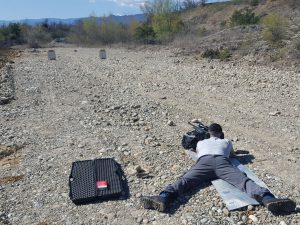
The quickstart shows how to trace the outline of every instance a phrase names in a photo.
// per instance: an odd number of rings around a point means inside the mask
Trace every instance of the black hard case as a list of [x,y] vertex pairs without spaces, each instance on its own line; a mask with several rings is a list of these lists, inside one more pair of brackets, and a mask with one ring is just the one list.
[[[105,159],[100,159],[80,161],[73,162],[71,172],[69,179],[69,183],[70,191],[69,195],[72,201],[76,204],[84,204],[96,201],[114,198],[122,196],[124,193],[124,183],[125,179],[121,168],[119,164],[113,159],[109,158],[103,158]],[[107,179],[108,183],[108,187],[104,189],[97,188],[97,181],[102,181]]]

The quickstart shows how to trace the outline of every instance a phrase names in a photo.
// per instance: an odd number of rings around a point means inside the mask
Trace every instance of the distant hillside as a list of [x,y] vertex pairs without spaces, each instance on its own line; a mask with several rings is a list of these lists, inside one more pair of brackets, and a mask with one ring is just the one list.
[[[87,18],[70,18],[66,19],[50,18],[43,18],[41,19],[34,19],[14,20],[9,21],[1,20],[0,21],[0,26],[6,26],[11,23],[20,23],[30,25],[32,26],[43,23],[44,22],[47,20],[49,24],[54,23],[60,23],[70,25],[72,25],[78,22],[79,21],[86,19]],[[119,16],[113,15],[109,16],[113,21],[122,23],[126,24],[132,21],[132,20],[143,21],[145,20],[145,18],[144,14],[138,14],[134,15],[129,15]],[[99,22],[101,22],[101,18],[99,16]]]
[[[231,59],[247,61],[254,63],[266,63],[273,62],[277,64],[281,62],[285,64],[291,64],[298,67],[300,56],[300,0],[278,0],[274,1],[266,0],[236,0],[231,2],[210,4],[192,9],[182,13],[181,17],[186,28],[185,32],[177,36],[172,44],[176,47],[182,48],[184,54],[198,54],[199,58],[205,51],[209,57],[215,57],[216,51],[221,50],[222,57],[232,56]],[[245,13],[245,9],[250,9],[259,20],[258,22],[250,25],[240,25],[232,24],[232,17],[235,12]],[[266,27],[266,23],[275,31],[283,32],[281,40],[276,43],[271,43],[271,37],[264,37],[264,31]],[[275,15],[269,21],[264,23],[264,19],[270,15]],[[236,15],[241,17],[241,13]]]

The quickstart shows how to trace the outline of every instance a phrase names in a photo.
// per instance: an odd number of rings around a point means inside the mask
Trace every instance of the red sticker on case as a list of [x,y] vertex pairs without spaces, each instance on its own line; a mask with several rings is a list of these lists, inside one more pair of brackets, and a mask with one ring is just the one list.
[[108,184],[107,180],[102,180],[104,181],[97,181],[97,188],[100,189],[104,189],[108,187]]

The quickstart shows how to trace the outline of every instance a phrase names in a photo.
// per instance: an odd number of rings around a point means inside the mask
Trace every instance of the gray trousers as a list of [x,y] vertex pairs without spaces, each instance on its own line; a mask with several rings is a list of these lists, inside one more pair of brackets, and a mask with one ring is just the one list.
[[181,194],[189,190],[194,187],[199,185],[203,182],[211,181],[218,178],[222,179],[226,181],[242,191],[246,192],[249,196],[255,199],[261,203],[262,197],[267,194],[271,194],[269,190],[258,185],[250,179],[242,172],[238,168],[234,167],[226,157],[218,155],[207,155],[200,158],[193,167],[180,178],[173,184],[166,187],[164,191],[176,196]]

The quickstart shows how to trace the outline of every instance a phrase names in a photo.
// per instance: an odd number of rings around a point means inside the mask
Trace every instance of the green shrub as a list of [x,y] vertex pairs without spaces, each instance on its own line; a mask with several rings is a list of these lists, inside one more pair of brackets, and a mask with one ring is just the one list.
[[[147,18],[147,22],[149,22],[154,31],[156,35],[156,40],[160,42],[168,42],[172,40],[176,34],[182,31],[184,27],[184,25],[178,12],[179,10],[179,1],[175,0],[154,0],[152,1],[146,1],[142,8],[141,8]],[[194,1],[188,1],[192,3]]]
[[139,26],[135,29],[135,33],[134,35],[136,40],[145,44],[154,44],[156,41],[156,35],[153,29],[153,27],[146,23],[143,24]]
[[255,6],[259,5],[259,0],[251,0],[250,3],[251,6]]
[[0,27],[0,42],[4,45],[10,46],[14,44],[21,44],[23,41],[23,39],[21,31],[21,25],[17,23],[12,23],[7,26],[4,26]]
[[258,4],[262,1],[267,1],[265,0],[231,0],[232,3],[236,5],[245,4],[252,5],[250,6],[255,6],[260,5]]
[[262,35],[265,40],[273,44],[280,42],[286,37],[287,31],[287,24],[286,19],[278,15],[271,14],[262,19],[262,24],[263,26]]
[[222,60],[222,61],[230,58],[231,56],[231,54],[229,50],[227,49],[222,48],[218,49],[207,49],[203,52],[202,57],[205,58],[214,59],[218,59]]
[[219,50],[217,49],[218,50],[212,49],[207,49],[203,52],[202,56],[203,58],[218,59],[219,54]]
[[0,32],[0,46],[3,45],[5,38],[1,31]]
[[222,49],[219,51],[219,55],[218,55],[220,60],[222,60],[222,61],[230,58],[231,56],[231,54],[229,50],[227,49]]
[[255,24],[259,23],[260,19],[260,17],[255,15],[255,14],[251,9],[247,8],[239,10],[237,10],[234,12],[230,19],[231,23],[232,26],[243,25],[248,25]]
[[184,27],[179,14],[175,13],[163,13],[165,14],[160,14],[154,15],[151,22],[153,29],[157,36],[157,40],[165,42],[166,40],[167,42],[172,40],[175,34],[179,33],[183,28]]

